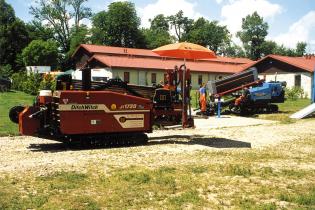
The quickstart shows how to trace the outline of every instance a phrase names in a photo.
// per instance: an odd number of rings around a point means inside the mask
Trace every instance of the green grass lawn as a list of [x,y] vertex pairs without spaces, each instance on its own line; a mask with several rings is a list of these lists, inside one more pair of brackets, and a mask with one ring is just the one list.
[[17,105],[31,105],[34,99],[34,96],[29,95],[22,92],[14,91],[11,92],[8,92],[0,93],[0,136],[15,135],[19,134],[18,133],[18,128],[17,124],[12,123],[9,118],[8,115],[10,108]]
[[[261,119],[274,120],[279,121],[283,123],[288,123],[295,122],[295,120],[289,118],[290,115],[306,107],[311,104],[311,100],[310,99],[306,99],[290,100],[288,99],[283,103],[276,104],[279,106],[279,113],[269,114],[258,114],[253,116],[253,117]],[[199,107],[198,103],[198,90],[191,90],[191,103],[193,108]]]
[[[302,166],[306,164],[310,165],[314,159],[311,152],[314,148],[315,144],[314,138],[305,140],[300,140],[275,147],[269,147],[262,149],[257,149],[233,151],[228,150],[214,151],[202,150],[192,154],[181,153],[172,155],[171,158],[186,159],[193,159],[192,164],[171,164],[150,166],[142,165],[137,165],[125,167],[109,166],[105,159],[100,159],[87,166],[81,171],[62,171],[41,175],[29,171],[22,175],[4,174],[0,175],[0,209],[146,209],[252,209],[270,210],[281,209],[315,209],[315,188],[314,181],[315,171],[306,167],[297,167],[293,164],[287,167],[287,163],[297,163]],[[282,202],[287,206],[282,208],[280,204]],[[210,161],[215,159],[219,161]]]
[[293,101],[295,100],[289,100],[289,99],[285,101],[285,103],[278,104],[280,112],[287,113],[291,114],[298,111],[307,106],[310,105],[311,101],[310,99],[300,99]]
[[199,107],[199,100],[198,96],[199,90],[191,90],[190,92],[191,100],[191,104],[193,108],[195,108]]
[[292,114],[306,107],[311,104],[311,100],[309,99],[299,99],[297,100],[287,100],[283,103],[277,104],[279,108],[279,113],[269,114],[262,114],[254,116],[255,117],[262,119],[273,120],[279,121],[283,123],[290,123],[295,122],[295,120],[288,117]]

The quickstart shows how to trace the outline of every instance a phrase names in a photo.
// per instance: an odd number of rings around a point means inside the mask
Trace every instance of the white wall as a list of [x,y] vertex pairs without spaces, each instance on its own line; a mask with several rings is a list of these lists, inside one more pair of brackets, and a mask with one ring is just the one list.
[[[277,76],[277,81],[286,81],[287,83],[287,87],[290,88],[294,87],[295,85],[295,75],[301,75],[301,87],[308,98],[311,98],[312,77],[311,73],[303,72],[299,72],[301,73],[278,73]],[[273,81],[275,80],[275,74],[260,74],[259,77],[260,79],[266,78],[266,82]]]
[[[114,78],[118,77],[122,79],[123,81],[124,73],[125,72],[129,72],[130,79],[130,83],[132,84],[148,86],[152,86],[151,76],[153,72],[154,73],[156,74],[156,83],[159,85],[160,81],[164,82],[164,75],[167,71],[156,70],[138,69],[134,69],[112,68],[114,69],[107,68],[104,68],[100,69],[92,69],[91,76],[93,77],[97,76],[102,77]],[[231,74],[217,73],[192,72],[191,71],[192,81],[192,88],[195,89],[199,89],[200,85],[198,83],[198,76],[202,74],[202,81],[203,83],[207,83],[209,81],[217,80],[226,76],[230,75]],[[73,74],[73,79],[81,80],[82,78],[82,72],[78,70],[76,70]]]
[[[113,78],[113,74],[111,69],[107,68],[103,68],[99,69],[91,69],[91,78],[93,80],[92,78],[95,77],[107,77],[109,79]],[[76,80],[82,80],[82,71],[79,69],[78,69],[72,73],[72,78]]]
[[305,73],[301,74],[301,86],[306,94],[307,94],[307,98],[311,98],[312,90],[312,77],[311,73]]

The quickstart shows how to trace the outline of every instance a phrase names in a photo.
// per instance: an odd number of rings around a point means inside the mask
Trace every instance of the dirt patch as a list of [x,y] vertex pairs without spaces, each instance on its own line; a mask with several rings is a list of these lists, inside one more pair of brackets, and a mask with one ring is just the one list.
[[0,138],[0,151],[1,155],[0,164],[0,172],[18,173],[20,171],[34,171],[38,174],[41,174],[57,170],[75,170],[82,171],[86,170],[87,165],[95,162],[104,161],[103,166],[105,171],[111,167],[127,167],[133,165],[145,165],[151,167],[157,167],[161,165],[174,164],[188,164],[193,163],[194,158],[183,158],[183,155],[193,157],[196,152],[203,151],[245,151],[251,148],[258,149],[271,145],[277,145],[283,142],[288,142],[309,137],[315,133],[315,119],[297,121],[299,122],[293,124],[279,124],[272,122],[250,126],[239,127],[209,128],[205,126],[194,129],[176,130],[163,130],[156,131],[149,135],[150,139],[148,145],[135,147],[117,148],[100,148],[94,149],[74,148],[70,148],[63,144],[57,142],[31,137],[4,137]]
[[236,127],[250,126],[257,125],[261,125],[274,124],[278,122],[276,121],[259,119],[244,117],[235,116],[229,115],[224,115],[219,118],[215,116],[212,116],[207,119],[195,119],[195,123],[196,129],[202,129],[217,128]]

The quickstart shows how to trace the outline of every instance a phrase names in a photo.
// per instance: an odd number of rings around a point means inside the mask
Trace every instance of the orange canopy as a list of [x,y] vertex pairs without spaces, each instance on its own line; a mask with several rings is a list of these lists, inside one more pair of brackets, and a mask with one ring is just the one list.
[[188,59],[207,59],[216,58],[216,56],[214,52],[200,45],[195,44],[186,42],[181,42],[183,43],[178,43],[166,45],[155,49],[153,50],[152,51],[161,56],[165,56],[170,57]]

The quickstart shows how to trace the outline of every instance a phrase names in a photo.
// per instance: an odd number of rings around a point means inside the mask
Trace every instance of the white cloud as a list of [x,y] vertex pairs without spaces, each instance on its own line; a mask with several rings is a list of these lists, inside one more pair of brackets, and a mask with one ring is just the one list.
[[279,35],[273,38],[277,43],[285,45],[285,46],[293,48],[296,47],[297,42],[299,42],[303,41],[312,46],[309,46],[313,52],[313,49],[315,52],[315,35],[314,37],[315,31],[315,10],[309,12],[298,20],[298,21],[292,24],[287,32]]
[[[262,17],[266,20],[267,19],[271,19],[275,17],[276,15],[281,13],[283,9],[282,8],[279,4],[275,4],[271,3],[267,0],[229,0],[229,2],[222,7],[221,12],[222,19],[221,24],[226,25],[231,33],[232,33],[234,36],[237,31],[241,30],[242,20],[242,18],[246,17],[247,15],[251,14],[256,11]],[[237,42],[239,42],[239,40],[235,39],[235,35],[233,39],[233,40]]]
[[149,19],[153,19],[156,15],[161,14],[165,14],[163,15],[168,16],[176,14],[179,10],[183,11],[185,16],[190,17],[188,18],[196,19],[203,16],[195,10],[196,4],[197,3],[193,3],[186,1],[188,0],[158,0],[154,3],[146,5],[144,8],[137,8],[137,9],[142,21],[141,26],[146,28],[150,27]]
[[313,53],[314,55],[315,51],[315,39],[310,41],[309,40],[307,48],[306,53]]
[[217,3],[220,4],[224,1],[222,0],[216,0]]

